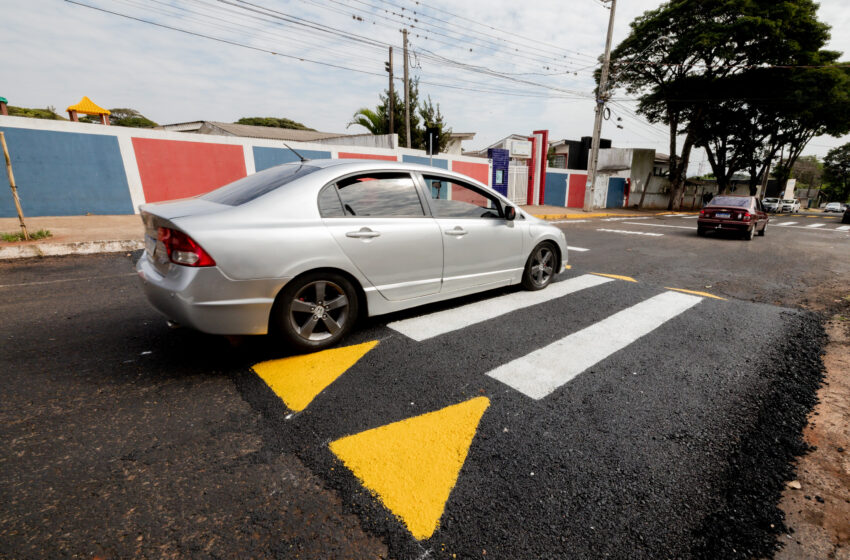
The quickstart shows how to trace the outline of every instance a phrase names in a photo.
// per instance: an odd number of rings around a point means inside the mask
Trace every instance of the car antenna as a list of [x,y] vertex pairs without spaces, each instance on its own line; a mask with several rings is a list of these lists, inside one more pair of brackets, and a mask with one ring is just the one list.
[[296,155],[300,159],[302,163],[305,162],[309,161],[308,159],[303,157],[302,155],[285,143],[283,143],[285,147],[286,147]]

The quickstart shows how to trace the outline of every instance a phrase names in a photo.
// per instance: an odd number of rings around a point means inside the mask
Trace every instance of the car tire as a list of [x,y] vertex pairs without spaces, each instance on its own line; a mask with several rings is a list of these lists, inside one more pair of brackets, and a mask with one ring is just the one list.
[[349,280],[341,274],[321,271],[309,273],[295,279],[287,284],[282,291],[275,306],[274,326],[276,332],[291,346],[300,351],[316,351],[325,349],[336,344],[353,328],[358,316],[359,301],[357,291]]
[[754,226],[748,230],[744,232],[743,238],[748,241],[749,241],[753,240],[756,234],[756,225],[752,225]]
[[556,248],[551,242],[543,242],[536,246],[528,258],[525,267],[522,278],[522,287],[527,290],[533,291],[540,290],[548,286],[551,282],[556,272],[557,260]]
[[704,228],[698,227],[697,230],[697,235],[702,237],[706,236],[706,231]]
[[766,230],[766,225],[768,224],[765,224],[761,230],[758,233],[759,236],[765,236]]

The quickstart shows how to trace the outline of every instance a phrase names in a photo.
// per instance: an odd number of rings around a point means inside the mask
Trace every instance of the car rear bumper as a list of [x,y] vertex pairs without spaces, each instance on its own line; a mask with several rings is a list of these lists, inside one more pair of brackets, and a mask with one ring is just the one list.
[[229,279],[216,267],[196,268],[176,265],[172,265],[165,275],[156,270],[145,252],[135,268],[142,282],[144,292],[152,306],[168,318],[180,324],[211,334],[264,334],[268,332],[269,315],[276,295],[285,283],[282,279],[239,281]]
[[698,228],[705,230],[710,230],[708,229],[727,231],[735,231],[739,232],[748,231],[753,226],[754,222],[732,222],[720,220],[700,218],[698,221]]

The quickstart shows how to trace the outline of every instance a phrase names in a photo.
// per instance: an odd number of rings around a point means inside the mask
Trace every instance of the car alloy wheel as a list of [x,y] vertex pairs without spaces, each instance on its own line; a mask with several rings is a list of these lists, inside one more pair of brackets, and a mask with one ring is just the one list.
[[278,328],[288,342],[293,346],[302,350],[320,350],[334,345],[349,331],[356,320],[358,309],[357,293],[349,281],[340,274],[329,273],[312,273],[293,280],[284,289],[279,303],[278,320]]
[[535,247],[527,262],[523,276],[522,283],[523,287],[528,290],[539,290],[544,288],[550,284],[554,275],[557,258],[552,244],[545,242]]

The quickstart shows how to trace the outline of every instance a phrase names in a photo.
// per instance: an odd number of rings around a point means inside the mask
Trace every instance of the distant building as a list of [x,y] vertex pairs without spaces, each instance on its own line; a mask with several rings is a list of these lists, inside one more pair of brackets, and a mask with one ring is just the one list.
[[163,125],[157,128],[162,130],[187,133],[254,138],[288,141],[307,142],[323,144],[387,148],[393,149],[398,147],[398,138],[396,134],[388,135],[373,135],[369,133],[352,135],[306,130],[280,128],[209,121],[193,121]]

